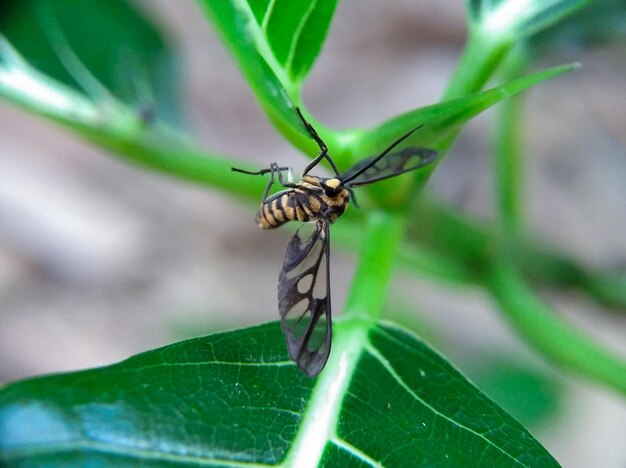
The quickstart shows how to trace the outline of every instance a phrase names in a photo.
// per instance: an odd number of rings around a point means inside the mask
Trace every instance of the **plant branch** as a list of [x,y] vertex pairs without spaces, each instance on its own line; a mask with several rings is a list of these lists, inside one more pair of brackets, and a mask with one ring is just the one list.
[[[493,263],[496,252],[493,246],[499,242],[502,235],[494,226],[490,226],[488,222],[465,215],[439,202],[422,197],[409,218],[417,221],[410,224],[408,241],[410,245],[416,244],[437,254],[441,253],[451,258],[469,272],[469,276],[479,282],[489,269],[488,265]],[[608,272],[596,272],[570,258],[552,246],[544,245],[525,235],[508,238],[511,258],[526,277],[539,283],[561,288],[577,288],[607,307],[620,311],[626,311],[626,275]],[[425,271],[421,267],[423,259],[412,255],[412,250],[403,248],[401,254],[402,264],[414,270]]]
[[538,298],[527,285],[514,266],[502,257],[494,264],[489,277],[489,288],[505,316],[517,331],[549,360],[557,365],[575,373],[608,386],[626,395],[626,362],[615,354],[603,348],[588,337],[560,318],[556,312]]
[[441,102],[456,98],[480,91],[506,56],[512,45],[510,41],[499,40],[489,35],[482,34],[480,30],[470,28],[465,46],[456,69],[452,76],[442,97]]
[[97,131],[89,131],[82,134],[99,145],[110,150],[119,158],[134,164],[138,164],[168,175],[172,175],[208,187],[215,188],[227,193],[255,200],[259,200],[267,181],[264,177],[247,176],[230,171],[232,166],[241,167],[242,161],[228,156],[212,154],[166,138],[160,139],[152,135],[141,136],[117,134],[113,136]]
[[377,320],[381,315],[389,284],[398,247],[404,232],[406,213],[398,211],[373,211],[368,214],[359,254],[359,258],[342,317],[343,319],[362,318],[372,321]]
[[[522,190],[522,185],[525,173],[523,166],[521,127],[522,117],[521,113],[522,95],[516,95],[505,101],[498,107],[498,116],[495,122],[495,130],[492,143],[493,175],[495,190],[495,207],[499,223],[499,227],[502,235],[508,237],[519,235],[523,225]],[[525,56],[521,48],[517,46],[503,63],[503,75],[506,82],[520,75],[526,64]]]

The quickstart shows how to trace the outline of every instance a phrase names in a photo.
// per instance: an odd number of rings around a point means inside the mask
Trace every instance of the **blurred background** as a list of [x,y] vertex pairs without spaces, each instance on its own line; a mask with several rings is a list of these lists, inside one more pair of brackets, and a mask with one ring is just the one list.
[[[0,384],[25,377],[113,363],[139,352],[193,336],[277,319],[276,282],[289,232],[260,232],[253,221],[255,206],[239,202],[226,195],[126,164],[50,124],[0,102]],[[528,169],[525,203],[533,231],[590,267],[617,268],[626,265],[626,105],[626,42],[623,35],[589,43],[574,35],[536,60],[535,68],[579,60],[583,69],[538,86],[526,95],[524,136]],[[444,286],[426,277],[398,275],[388,305],[388,318],[397,320],[417,331],[466,373],[481,388],[517,416],[564,466],[626,467],[626,401],[617,394],[552,369],[512,333],[495,310],[490,298],[479,289]],[[372,126],[396,114],[437,101],[455,67],[465,36],[463,2],[344,0],[339,3],[326,43],[305,87],[304,100],[314,117],[332,128]],[[167,85],[178,90],[159,101],[133,77],[133,53],[122,53],[115,73],[131,77],[125,86],[137,107],[182,126],[212,152],[236,156],[247,166],[277,161],[299,168],[306,160],[270,126],[230,55],[193,1],[146,0],[133,2],[135,10],[156,28],[165,40],[155,54],[170,50]],[[467,213],[489,217],[492,209],[488,132],[497,113],[491,110],[469,124],[427,189]],[[622,311],[607,311],[580,295],[542,291],[542,295],[572,322],[626,357],[626,314]],[[0,28],[23,54],[37,48],[34,25],[46,15],[32,16],[33,0],[0,2]],[[334,310],[340,310],[353,268],[353,258],[335,249],[332,264]],[[77,14],[73,22],[87,46],[106,50],[107,42],[99,40],[98,25],[90,16]],[[42,50],[33,65],[45,64],[55,53]]]

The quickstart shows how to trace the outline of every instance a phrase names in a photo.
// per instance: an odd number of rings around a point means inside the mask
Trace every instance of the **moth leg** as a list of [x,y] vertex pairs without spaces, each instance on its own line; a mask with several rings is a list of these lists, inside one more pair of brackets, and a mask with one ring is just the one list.
[[277,176],[280,184],[287,188],[292,188],[296,187],[296,184],[284,182],[282,175],[282,171],[288,171],[290,167],[281,167],[276,163],[272,163],[269,168],[263,169],[256,171],[249,171],[233,167],[231,167],[231,171],[245,174],[250,175],[259,175],[270,174],[270,177],[263,193],[262,198],[263,202],[268,198],[268,194],[271,188],[275,181]]
[[277,177],[279,182],[283,187],[288,188],[294,188],[298,186],[293,183],[288,183],[283,180],[282,173],[283,170],[289,170],[289,167],[279,167],[277,163],[272,163],[269,168],[270,174],[270,178],[266,186],[262,197],[264,203],[268,198],[269,192]]
[[290,168],[282,168],[276,167],[275,169],[275,173],[277,174],[279,182],[283,187],[288,188],[296,188],[298,185],[292,182],[285,182],[282,171],[285,170],[289,171],[292,169]]
[[269,173],[277,171],[281,171],[288,170],[290,169],[287,167],[277,167],[277,163],[272,163],[269,169],[268,168],[256,171],[250,171],[233,167],[231,167],[231,171],[251,175],[263,175]]
[[316,142],[320,149],[320,154],[307,165],[303,173],[303,176],[308,174],[321,160],[325,158],[331,166],[336,176],[339,178],[340,174],[333,160],[328,153],[328,149],[325,143],[317,133],[313,127],[304,117],[299,108],[295,108],[299,117],[308,133]]

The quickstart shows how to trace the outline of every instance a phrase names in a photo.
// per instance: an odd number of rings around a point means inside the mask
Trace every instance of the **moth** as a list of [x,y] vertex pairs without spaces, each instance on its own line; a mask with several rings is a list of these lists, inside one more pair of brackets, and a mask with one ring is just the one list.
[[[330,225],[343,214],[350,202],[356,203],[353,192],[354,188],[380,181],[420,168],[434,161],[438,154],[435,150],[417,147],[411,147],[392,151],[421,126],[415,128],[400,137],[379,154],[361,161],[345,172],[340,173],[328,150],[327,146],[297,107],[299,117],[307,132],[319,147],[320,153],[305,167],[299,182],[295,183],[284,175],[290,169],[273,162],[269,168],[253,171],[231,168],[235,172],[253,175],[269,175],[256,221],[261,229],[274,229],[290,221],[314,222],[313,231],[307,236],[301,237],[299,228],[288,244],[279,278],[278,289],[278,305],[282,332],[285,336],[290,357],[307,376],[315,377],[322,371],[330,355],[332,333],[329,260],[330,262]],[[327,178],[308,174],[323,160],[327,160],[334,173],[333,177]],[[270,191],[276,180],[284,189],[270,196]]]

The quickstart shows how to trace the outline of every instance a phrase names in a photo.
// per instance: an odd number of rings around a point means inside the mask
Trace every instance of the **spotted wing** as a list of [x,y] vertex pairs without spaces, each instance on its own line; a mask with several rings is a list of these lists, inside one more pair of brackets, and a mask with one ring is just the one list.
[[325,365],[330,352],[332,327],[331,322],[331,310],[329,280],[329,221],[323,219],[316,222],[314,229],[308,238],[303,240],[300,236],[300,230],[295,234],[288,245],[279,279],[278,296],[282,331],[285,336],[290,357],[304,373],[312,377],[318,375]]
[[438,154],[437,151],[425,148],[409,147],[396,152],[386,154],[382,157],[376,156],[361,161],[343,174],[341,178],[343,182],[351,187],[356,187],[368,184],[382,180],[415,170],[430,163],[435,160]]

